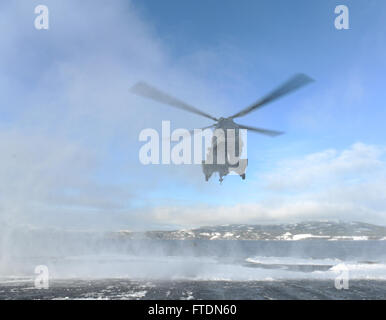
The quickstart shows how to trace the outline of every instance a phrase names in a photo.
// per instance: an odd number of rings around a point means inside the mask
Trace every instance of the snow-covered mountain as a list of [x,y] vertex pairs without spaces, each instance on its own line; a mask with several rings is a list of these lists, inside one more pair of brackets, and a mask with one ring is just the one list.
[[193,229],[186,229],[171,231],[148,231],[143,233],[126,231],[119,231],[116,236],[128,238],[140,238],[170,240],[191,240],[195,239],[216,240],[285,240],[289,241],[298,240],[310,240],[319,239],[332,241],[337,240],[386,240],[386,227],[359,222],[312,221],[292,224],[262,225],[251,225],[239,224],[204,227]]

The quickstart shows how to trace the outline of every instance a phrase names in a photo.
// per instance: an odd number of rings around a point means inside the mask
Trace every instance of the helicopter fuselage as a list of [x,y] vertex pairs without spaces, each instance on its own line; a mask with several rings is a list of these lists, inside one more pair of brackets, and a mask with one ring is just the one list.
[[[239,175],[245,180],[245,173],[247,165],[247,159],[239,159],[240,155],[242,151],[243,143],[240,138],[239,126],[230,118],[220,118],[214,129],[214,134],[212,138],[212,144],[210,148],[208,148],[207,159],[210,158],[213,162],[208,164],[206,161],[202,161],[203,171],[207,182],[214,172],[219,173],[219,181],[223,182],[223,177],[227,175],[231,172],[233,172]],[[224,154],[225,157],[222,157],[218,154]]]

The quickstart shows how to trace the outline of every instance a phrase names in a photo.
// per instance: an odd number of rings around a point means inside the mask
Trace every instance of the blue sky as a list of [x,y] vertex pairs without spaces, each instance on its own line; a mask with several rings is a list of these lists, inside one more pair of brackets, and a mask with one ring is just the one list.
[[[83,1],[45,1],[5,1],[0,6],[0,85],[0,146],[2,154],[0,218],[12,224],[79,229],[143,229],[185,227],[210,224],[235,223],[277,223],[313,219],[361,220],[386,225],[386,200],[383,194],[386,174],[384,121],[386,94],[383,88],[385,69],[385,27],[383,21],[386,11],[386,4],[381,0],[365,1],[175,1]],[[244,124],[285,131],[285,135],[273,139],[251,133],[247,136],[249,165],[246,182],[235,176],[228,176],[220,187],[216,178],[206,184],[199,166],[142,166],[138,160],[139,132],[145,128],[160,129],[162,120],[172,120],[172,129],[200,127],[212,124],[209,120],[129,95],[128,88],[137,81],[144,80],[216,116],[230,115],[253,102],[297,72],[307,73],[316,82],[239,120]],[[38,31],[33,28],[34,6],[45,3],[50,11],[50,30]],[[336,30],[334,9],[337,4],[346,4],[350,11],[350,30]]]

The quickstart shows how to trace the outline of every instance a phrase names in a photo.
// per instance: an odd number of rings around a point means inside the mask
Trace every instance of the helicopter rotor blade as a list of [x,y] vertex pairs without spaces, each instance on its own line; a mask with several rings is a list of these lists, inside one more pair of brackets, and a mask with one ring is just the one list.
[[143,82],[137,82],[130,90],[131,92],[137,95],[165,104],[172,106],[176,108],[191,112],[205,117],[218,122],[218,119],[192,106],[157,89]]
[[242,110],[229,118],[233,118],[232,119],[244,116],[253,111],[271,102],[284,96],[289,93],[298,89],[314,81],[314,80],[304,74],[297,74],[273,91],[267,95],[250,106]]
[[241,129],[246,129],[250,131],[266,135],[273,137],[284,134],[284,132],[277,131],[260,128],[249,126],[243,125],[239,125],[237,126]]
[[[215,124],[205,127],[201,128],[195,128],[201,130],[209,129],[215,127]],[[190,130],[189,131],[189,135],[187,134],[183,136],[188,136],[193,135],[194,137],[195,133],[194,130],[196,129],[192,129]],[[168,136],[163,138],[166,140],[170,140],[171,138],[171,136]]]
[[[201,128],[198,129],[203,130],[209,129],[215,127],[215,124],[205,127]],[[196,129],[193,129],[189,131],[191,135],[192,134],[195,134],[194,130]]]

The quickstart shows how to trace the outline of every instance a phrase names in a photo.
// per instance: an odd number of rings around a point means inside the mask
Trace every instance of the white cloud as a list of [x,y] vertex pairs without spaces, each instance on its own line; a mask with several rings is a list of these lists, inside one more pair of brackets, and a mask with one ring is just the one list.
[[[108,228],[121,223],[117,217],[122,211],[129,212],[123,221],[130,223],[132,200],[146,198],[145,193],[157,188],[157,182],[173,176],[180,180],[181,169],[171,170],[167,167],[144,168],[138,161],[138,135],[141,129],[149,127],[158,128],[164,119],[173,120],[173,127],[201,127],[209,124],[205,119],[147,101],[130,94],[128,88],[137,81],[145,80],[199,107],[204,100],[209,105],[216,106],[217,99],[208,85],[193,72],[175,64],[170,58],[167,47],[158,37],[151,24],[146,22],[129,1],[54,1],[46,0],[50,13],[50,30],[38,31],[33,26],[35,7],[40,1],[14,1],[1,4],[0,21],[0,71],[0,102],[1,106],[0,133],[0,187],[2,191],[0,207],[0,220],[15,224],[49,225],[72,228]],[[184,172],[184,180],[187,175],[197,182],[200,168],[188,167]]]
[[265,175],[268,188],[274,190],[301,191],[308,190],[311,188],[322,188],[333,183],[341,183],[345,181],[365,179],[379,174],[380,171],[384,173],[385,169],[385,163],[382,157],[385,153],[385,150],[376,146],[366,145],[362,143],[356,143],[348,149],[340,152],[332,149],[308,155],[300,159],[281,161],[275,170]]
[[357,143],[345,150],[329,150],[307,155],[299,159],[283,161],[271,172],[265,174],[265,181],[268,191],[265,195],[265,200],[259,203],[252,202],[230,206],[219,206],[173,207],[155,208],[152,213],[153,218],[160,223],[171,223],[177,225],[193,226],[235,223],[279,223],[318,219],[360,220],[378,224],[386,224],[386,162],[384,158],[386,151],[384,147],[371,146],[361,143]]
[[97,167],[97,155],[78,143],[40,135],[14,130],[10,131],[0,131],[0,220],[11,225],[26,225],[31,224],[45,226],[47,221],[54,221],[56,226],[69,227],[64,224],[66,211],[85,211],[112,210],[119,206],[121,200],[129,198],[128,194],[119,189],[107,185],[101,185],[92,179]]

